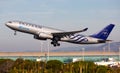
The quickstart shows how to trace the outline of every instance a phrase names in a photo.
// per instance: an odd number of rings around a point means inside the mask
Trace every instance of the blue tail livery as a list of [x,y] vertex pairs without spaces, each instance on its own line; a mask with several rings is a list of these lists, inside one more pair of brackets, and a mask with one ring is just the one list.
[[111,32],[115,25],[114,24],[110,24],[107,26],[99,32],[96,34],[91,35],[91,37],[98,38],[99,39],[106,40]]

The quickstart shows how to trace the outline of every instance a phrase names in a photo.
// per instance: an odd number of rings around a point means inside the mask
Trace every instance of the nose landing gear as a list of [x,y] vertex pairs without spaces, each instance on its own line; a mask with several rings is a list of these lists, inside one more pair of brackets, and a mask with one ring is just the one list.
[[14,35],[17,35],[16,31],[14,31]]

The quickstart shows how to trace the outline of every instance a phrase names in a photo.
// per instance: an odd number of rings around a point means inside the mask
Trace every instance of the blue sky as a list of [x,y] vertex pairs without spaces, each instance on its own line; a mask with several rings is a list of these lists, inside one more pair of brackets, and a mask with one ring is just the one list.
[[[41,25],[47,26],[64,30],[68,31],[75,30],[79,30],[83,28],[88,27],[89,28],[87,32],[81,33],[87,35],[92,34],[98,31],[107,25],[111,23],[117,24],[116,25],[109,38],[110,39],[116,41],[120,41],[120,33],[119,35],[120,29],[120,0],[0,0],[0,35],[1,33],[0,42],[0,51],[29,51],[40,50],[41,44],[40,46],[41,41],[35,40],[32,35],[20,33],[18,32],[17,34],[19,35],[15,36],[12,34],[15,33],[4,25],[5,23],[6,22],[10,20],[18,20],[36,24]],[[80,46],[78,45],[66,43],[61,43],[60,49],[61,47],[76,46]],[[44,42],[46,41],[42,41],[45,50],[48,47],[44,46],[50,41]],[[50,44],[49,46],[53,49],[57,49],[58,47],[57,48],[53,48]]]

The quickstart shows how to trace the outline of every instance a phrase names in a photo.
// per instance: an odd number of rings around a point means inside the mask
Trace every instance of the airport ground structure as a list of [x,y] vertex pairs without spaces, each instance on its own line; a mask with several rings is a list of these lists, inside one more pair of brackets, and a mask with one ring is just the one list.
[[81,61],[73,62],[65,64],[58,60],[52,60],[45,62],[40,61],[38,62],[29,60],[25,60],[21,58],[16,59],[15,61],[10,59],[0,59],[0,73],[120,73],[120,69],[119,67],[115,67],[101,66],[95,65],[93,62],[89,61]]
[[[97,65],[92,61],[88,61],[84,60],[73,62],[65,63],[61,61],[56,59],[52,60],[41,61],[37,61],[28,59],[24,59],[24,56],[30,57],[32,56],[36,58],[37,57],[41,56],[45,57],[45,55],[48,59],[48,53],[49,55],[49,56],[53,57],[57,56],[58,57],[56,58],[64,56],[62,57],[68,56],[66,57],[76,56],[74,57],[79,56],[80,57],[86,56],[90,56],[88,57],[95,58],[92,56],[103,56],[101,57],[107,56],[112,57],[110,56],[115,56],[119,57],[119,52],[109,52],[93,51],[89,52],[91,51],[86,52],[88,51],[83,52],[85,51],[81,52],[0,52],[0,57],[1,57],[0,60],[0,73],[119,73],[120,71],[120,67],[116,66],[112,67],[106,66],[101,66]],[[13,57],[17,56],[17,59],[14,60],[10,58],[10,57],[14,56]],[[4,58],[2,57],[6,57],[8,58]]]
[[104,56],[102,55],[106,56],[104,55],[110,55],[108,56],[113,55],[119,55],[119,52],[111,52],[113,51],[109,52],[95,51],[87,51],[89,52],[86,51],[84,52],[48,52],[50,53],[46,52],[0,52],[0,56],[44,56],[48,54],[50,55],[48,56],[84,56],[82,55],[87,56]]

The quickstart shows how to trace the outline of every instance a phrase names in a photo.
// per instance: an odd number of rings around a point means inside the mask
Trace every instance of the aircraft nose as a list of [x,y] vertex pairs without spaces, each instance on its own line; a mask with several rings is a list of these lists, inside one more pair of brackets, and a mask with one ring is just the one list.
[[5,25],[9,27],[12,22],[8,21],[10,22],[5,23]]
[[6,26],[9,26],[7,25],[9,24],[5,23]]

